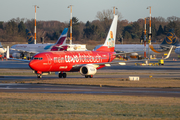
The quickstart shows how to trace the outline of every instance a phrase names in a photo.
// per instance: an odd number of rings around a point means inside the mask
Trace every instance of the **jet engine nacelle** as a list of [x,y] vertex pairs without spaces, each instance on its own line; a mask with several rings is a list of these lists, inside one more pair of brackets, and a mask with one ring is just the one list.
[[80,73],[83,75],[94,75],[97,71],[97,69],[92,65],[84,65],[86,66],[82,66],[80,69]]
[[13,53],[12,56],[14,58],[20,58],[21,57],[21,53]]
[[180,48],[179,47],[175,49],[175,52],[176,54],[180,54]]

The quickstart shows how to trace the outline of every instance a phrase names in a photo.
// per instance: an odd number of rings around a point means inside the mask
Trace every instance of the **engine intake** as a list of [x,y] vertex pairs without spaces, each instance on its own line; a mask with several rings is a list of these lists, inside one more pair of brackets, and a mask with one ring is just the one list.
[[19,53],[14,53],[11,55],[15,58],[20,58],[21,56],[21,54]]
[[82,66],[80,69],[80,73],[83,75],[94,75],[97,71],[97,69],[92,65],[84,65],[86,66]]

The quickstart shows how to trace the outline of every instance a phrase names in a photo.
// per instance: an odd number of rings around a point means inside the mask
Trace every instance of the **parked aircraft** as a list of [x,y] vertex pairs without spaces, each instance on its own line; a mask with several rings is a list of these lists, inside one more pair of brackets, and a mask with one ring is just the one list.
[[[85,78],[89,78],[88,77],[92,78],[93,76],[97,71],[97,69],[99,69],[114,63],[116,63],[111,61],[115,58],[116,53],[114,51],[115,42],[116,38],[116,33],[118,16],[116,15],[115,15],[113,20],[111,26],[104,44],[103,45],[98,47],[95,51],[52,51],[40,53],[35,55],[31,61],[30,61],[29,65],[32,70],[34,70],[37,75],[38,78],[41,78],[43,73],[54,72],[59,72],[59,78],[66,78],[66,76],[67,76],[65,72],[73,72],[80,71],[81,74],[85,76]],[[120,63],[123,64],[125,63]]]
[[32,55],[30,54],[35,54],[41,52],[48,51],[53,50],[51,51],[58,50],[63,50],[67,48],[67,45],[65,45],[68,29],[69,28],[65,28],[60,36],[58,40],[55,44],[32,44],[34,40],[34,38],[33,38],[31,33],[29,31],[28,36],[28,38],[27,36],[28,42],[30,44],[19,44],[13,45],[10,49],[10,55],[11,53],[13,57],[18,58],[23,57],[25,53],[28,56]]
[[[178,38],[175,36],[174,31],[172,28],[168,33],[166,37],[163,42],[159,45],[160,44],[154,44],[149,46],[147,43],[146,48],[146,54],[153,55],[159,54],[161,53],[165,53],[169,51],[171,45],[176,46],[179,44]],[[142,59],[142,57],[144,54],[144,47],[145,49],[144,45],[136,44],[116,44],[115,47],[115,51],[118,53],[123,53],[128,56],[129,54],[131,58],[135,58]],[[148,54],[148,47],[150,48]]]
[[34,40],[30,31],[28,33],[28,38],[27,36],[28,42],[30,44],[19,44],[13,45],[10,49],[10,55],[11,53],[13,57],[18,58],[25,56],[23,55],[29,56],[29,57],[34,55],[35,54],[42,52],[49,51],[78,51],[76,50],[80,51],[84,51],[87,50],[86,47],[86,45],[76,44],[70,44],[72,45],[66,44],[66,40],[67,36],[68,28],[65,28],[60,36],[58,40],[55,44],[48,43],[44,44],[32,44]]

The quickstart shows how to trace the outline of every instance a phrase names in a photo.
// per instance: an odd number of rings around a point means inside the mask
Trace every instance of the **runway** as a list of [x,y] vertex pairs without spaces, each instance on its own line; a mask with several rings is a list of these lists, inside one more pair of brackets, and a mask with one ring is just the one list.
[[91,86],[87,86],[69,85],[58,85],[40,84],[0,84],[0,92],[11,92],[16,93],[14,92],[23,93],[49,93],[68,94],[87,94],[106,95],[122,95],[141,96],[150,96],[167,97],[180,97],[180,88],[132,88],[114,87],[107,87]]

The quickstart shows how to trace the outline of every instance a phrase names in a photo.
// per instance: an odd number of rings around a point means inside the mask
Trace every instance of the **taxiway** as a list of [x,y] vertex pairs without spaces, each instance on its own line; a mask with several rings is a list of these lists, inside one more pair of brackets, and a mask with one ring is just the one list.
[[[100,95],[104,94],[109,95],[125,95],[146,96],[151,96],[176,97],[180,97],[180,87],[176,88],[138,88],[116,87],[105,87],[95,86],[73,85],[62,85],[40,84],[20,84],[2,83],[2,81],[13,81],[34,80],[38,80],[37,76],[35,74],[33,75],[0,75],[0,92],[7,92],[40,93],[49,93],[70,94],[95,94]],[[165,65],[163,66],[137,66],[136,67],[134,63],[128,63],[125,66],[113,65],[110,67],[106,67],[102,69],[98,70],[98,72],[104,73],[108,73],[107,75],[105,74],[97,74],[93,76],[96,78],[120,78],[118,77],[127,78],[132,74],[135,75],[136,72],[140,78],[147,78],[150,76],[147,74],[143,74],[146,73],[155,73],[152,78],[180,78],[180,61],[167,60],[169,61],[165,61]],[[18,72],[27,71],[25,72],[30,73],[33,71],[29,68],[28,63],[26,63],[18,61],[0,61],[0,69],[2,70],[6,70],[6,69],[10,72],[14,72],[14,71]],[[57,75],[50,75],[46,76],[43,76],[42,80],[49,80],[58,79]],[[84,78],[84,76],[78,75],[68,75],[68,73],[67,72],[68,78]],[[127,74],[120,74],[122,73],[129,73]],[[117,73],[115,74],[109,74],[111,73]],[[1,73],[5,71],[1,71],[0,73]]]

